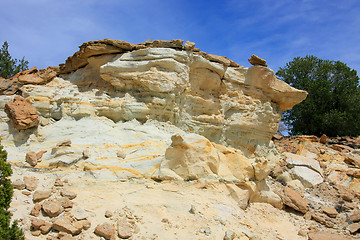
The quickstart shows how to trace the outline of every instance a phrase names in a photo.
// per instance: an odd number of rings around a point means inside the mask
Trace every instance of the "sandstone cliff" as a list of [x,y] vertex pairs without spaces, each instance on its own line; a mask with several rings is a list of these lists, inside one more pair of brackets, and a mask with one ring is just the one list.
[[[205,53],[196,48],[194,43],[177,40],[148,42],[137,45],[118,40],[107,39],[84,43],[77,52],[58,68],[54,67],[39,70],[35,68],[18,74],[1,83],[0,107],[8,109],[7,113],[0,111],[0,130],[2,142],[9,154],[9,160],[20,174],[34,173],[43,182],[42,189],[47,191],[57,177],[71,180],[75,184],[89,186],[88,181],[97,186],[110,182],[113,187],[119,182],[156,180],[161,181],[189,182],[196,181],[217,184],[243,211],[253,202],[269,203],[280,210],[285,206],[280,194],[276,193],[268,182],[269,175],[275,172],[282,160],[271,139],[277,131],[282,112],[289,109],[306,98],[307,93],[296,89],[277,79],[273,71],[266,67],[266,61],[252,57],[251,63],[256,65],[247,69],[224,57]],[[64,201],[62,191],[55,184],[51,193],[33,193],[35,188],[23,193],[34,197],[33,201],[42,203],[33,208],[43,208],[45,221],[58,217],[67,207],[61,205]],[[99,235],[109,225],[93,226],[90,231],[82,227],[85,223],[72,212],[71,218],[62,219],[50,226],[53,230],[74,235],[90,236],[94,231]],[[11,100],[19,98],[13,94],[21,95],[37,110],[36,122],[20,128],[9,112],[16,112],[16,107],[12,110]],[[34,223],[30,226],[34,234],[43,234],[39,226]],[[17,212],[16,218],[29,219],[28,213]],[[47,204],[60,206],[55,213],[47,208]],[[43,194],[48,196],[50,202],[43,202],[43,197],[35,201]],[[310,171],[317,170],[322,183],[322,174],[319,169],[309,167]],[[31,112],[19,111],[22,118]],[[59,222],[66,223],[70,228],[66,230]],[[136,234],[135,228],[131,228],[131,233]],[[145,185],[151,188],[152,183]]]

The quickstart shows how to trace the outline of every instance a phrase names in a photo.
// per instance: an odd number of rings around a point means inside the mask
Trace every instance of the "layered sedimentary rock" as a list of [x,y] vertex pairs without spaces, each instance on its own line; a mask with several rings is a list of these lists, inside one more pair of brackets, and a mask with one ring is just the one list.
[[26,85],[22,87],[23,95],[35,106],[42,116],[51,117],[58,120],[65,116],[78,118],[90,116],[104,116],[116,122],[135,119],[142,122],[152,119],[168,121],[184,130],[203,135],[211,141],[242,149],[248,155],[254,153],[257,146],[267,146],[278,127],[282,112],[305,99],[306,92],[295,89],[276,78],[273,71],[263,66],[256,66],[245,68],[224,57],[193,51],[188,41],[184,48],[182,40],[156,41],[136,45],[117,40],[106,39],[102,41],[91,41],[80,46],[80,50],[67,60],[60,68],[62,75],[44,86]]

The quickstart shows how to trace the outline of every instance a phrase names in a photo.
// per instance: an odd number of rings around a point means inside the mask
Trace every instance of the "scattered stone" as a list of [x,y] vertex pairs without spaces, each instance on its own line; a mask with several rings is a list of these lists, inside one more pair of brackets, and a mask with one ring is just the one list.
[[67,140],[62,141],[57,144],[56,146],[59,147],[71,147],[71,140],[67,139]]
[[185,50],[189,50],[187,51],[192,50],[195,48],[195,43],[194,42],[186,41],[184,45]]
[[6,113],[9,118],[12,125],[18,130],[22,130],[37,126],[39,125],[40,119],[37,113],[37,109],[28,102],[22,96],[16,95],[13,100],[14,101],[9,102],[6,104],[4,109]]
[[311,214],[312,218],[313,219],[317,222],[323,225],[326,225],[327,221],[326,222],[327,218],[325,214],[317,213],[319,212],[315,212]]
[[124,219],[120,219],[117,223],[117,226],[118,236],[123,239],[127,239],[131,237],[133,235],[133,231],[132,226],[128,221]]
[[40,162],[42,157],[47,151],[48,150],[43,150],[41,151],[40,151],[37,153],[36,154],[37,161]]
[[39,179],[34,176],[29,176],[31,177],[25,176],[23,179],[25,184],[25,188],[30,191],[34,191],[37,187],[39,182]]
[[189,211],[191,214],[198,214],[198,212],[195,206],[193,205],[191,205],[191,207]]
[[34,230],[36,231],[31,231],[31,234],[34,236],[40,236],[41,235],[41,231],[39,230]]
[[320,143],[325,144],[327,143],[328,139],[328,137],[324,134],[320,137],[319,141]]
[[113,214],[110,210],[106,210],[105,215],[106,218],[110,218],[114,215]]
[[48,222],[45,222],[45,224],[41,226],[40,225],[40,230],[43,235],[44,235],[50,232],[51,228],[52,228],[52,224]]
[[233,231],[229,230],[228,229],[225,233],[224,239],[222,240],[231,240],[235,239],[236,235]]
[[26,190],[23,190],[22,193],[23,195],[30,196],[31,194],[31,192]]
[[61,204],[63,208],[72,208],[73,206],[73,202],[66,197],[62,197],[57,199]]
[[308,211],[309,207],[306,201],[299,193],[292,189],[288,187],[284,187],[284,193],[281,197],[283,201],[284,204],[300,212],[305,213]]
[[274,140],[279,140],[283,139],[283,136],[279,134],[274,134],[272,138]]
[[353,222],[359,222],[360,220],[360,212],[359,210],[355,210],[349,217],[349,219]]
[[95,229],[94,233],[100,236],[105,238],[106,239],[110,239],[114,238],[114,237],[116,230],[114,226],[112,224],[108,223],[102,223],[104,224],[99,224]]
[[55,186],[64,186],[64,184],[62,180],[60,179],[62,178],[57,177],[59,178],[56,178],[54,185]]
[[122,158],[120,159],[125,159],[126,158],[126,154],[122,151],[120,150],[118,151],[117,152],[117,157]]
[[38,190],[34,192],[33,197],[33,201],[35,202],[39,202],[46,199],[50,197],[52,193],[51,190],[47,190],[43,191],[42,190]]
[[31,218],[31,227],[35,230],[39,230],[41,226],[45,225],[45,221],[41,219],[35,218]]
[[348,227],[349,230],[351,234],[353,234],[357,232],[360,228],[360,223],[352,223],[354,224],[350,224]]
[[81,223],[83,227],[84,230],[88,230],[91,226],[91,222],[88,220],[85,219],[78,222]]
[[14,181],[13,180],[12,184],[15,189],[22,190],[25,188],[25,184],[24,181],[20,180],[22,179],[18,179]]
[[258,65],[262,66],[267,67],[266,60],[262,59],[259,57],[253,54],[249,60],[248,58],[249,63],[255,66]]
[[39,203],[35,203],[35,204],[30,213],[30,215],[37,217],[39,216],[41,209],[42,205]]
[[305,236],[303,237],[307,236],[307,232],[303,229],[301,229],[300,231],[299,229],[298,235],[301,236]]
[[27,153],[25,158],[26,162],[28,162],[32,167],[33,165],[33,167],[37,165],[37,157],[35,152],[32,151]]
[[87,149],[83,151],[83,157],[84,159],[88,159],[90,156],[90,151]]
[[68,216],[60,216],[60,217],[56,219],[56,220],[53,224],[53,229],[58,231],[61,232],[65,232],[74,235],[78,234],[82,231],[83,225],[79,222],[72,221],[74,220]]
[[42,204],[42,208],[46,214],[50,217],[55,217],[59,215],[59,214],[63,212],[63,207],[62,207],[60,202],[56,200],[47,200]]
[[339,214],[338,213],[334,207],[324,207],[323,206],[322,211],[328,215],[328,216],[332,218],[337,218],[335,217]]
[[72,213],[75,219],[79,220],[83,220],[87,218],[88,218],[88,214],[85,209],[81,207],[76,207],[78,208],[73,209]]
[[61,192],[61,196],[69,198],[71,200],[75,198],[76,198],[77,194],[69,190],[67,190],[63,189]]

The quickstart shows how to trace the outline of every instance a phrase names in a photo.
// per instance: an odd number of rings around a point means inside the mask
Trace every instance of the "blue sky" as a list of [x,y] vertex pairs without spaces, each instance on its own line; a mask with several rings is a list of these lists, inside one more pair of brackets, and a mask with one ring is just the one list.
[[323,59],[340,60],[360,73],[360,0],[253,0],[186,0],[182,1],[166,0],[106,0],[102,1],[88,0],[0,0],[0,44],[8,40],[10,54],[17,59],[23,56],[29,61],[29,67],[35,66],[43,68],[65,62],[66,58],[74,53],[83,42],[108,38],[124,40],[133,43],[139,43],[149,39],[181,39],[193,41],[202,51],[227,57],[246,67],[250,66],[247,60],[253,53],[267,60],[269,67],[276,71],[295,57],[311,54]]

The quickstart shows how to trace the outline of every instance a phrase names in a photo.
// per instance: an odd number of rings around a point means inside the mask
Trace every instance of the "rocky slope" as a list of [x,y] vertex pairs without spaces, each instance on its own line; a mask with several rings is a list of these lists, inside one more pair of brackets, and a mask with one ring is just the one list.
[[[1,82],[0,87],[0,135],[14,170],[13,181],[16,188],[11,208],[14,219],[19,219],[28,239],[118,239],[318,239],[325,234],[335,239],[355,238],[358,229],[357,168],[360,163],[358,145],[347,148],[332,144],[332,149],[310,137],[280,140],[271,140],[277,130],[281,113],[305,99],[307,93],[293,88],[276,78],[273,71],[266,67],[266,61],[253,56],[249,61],[256,66],[245,68],[224,57],[201,52],[193,43],[180,40],[145,42],[137,45],[118,40],[106,39],[84,43],[77,52],[58,67],[27,70]],[[338,165],[331,165],[335,158]]]

